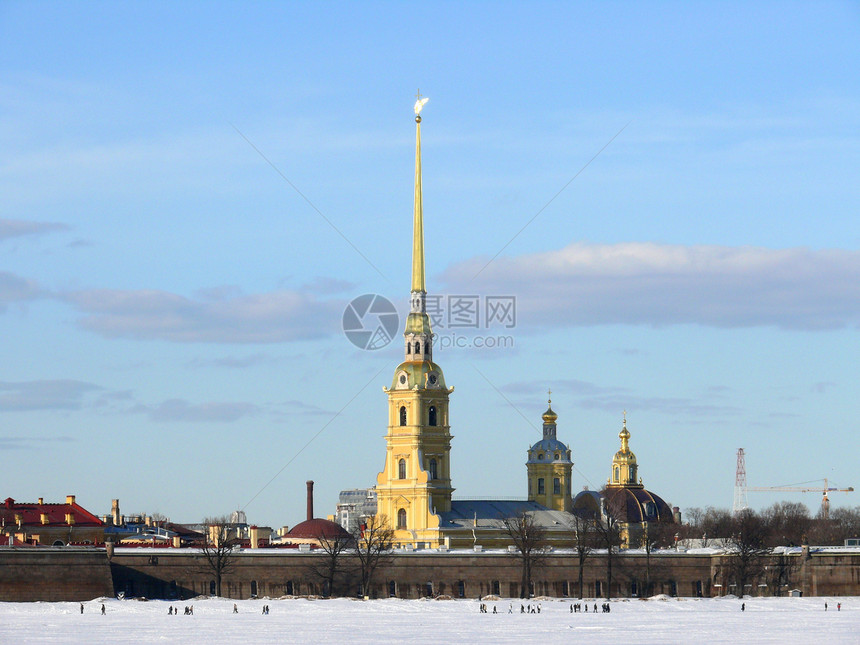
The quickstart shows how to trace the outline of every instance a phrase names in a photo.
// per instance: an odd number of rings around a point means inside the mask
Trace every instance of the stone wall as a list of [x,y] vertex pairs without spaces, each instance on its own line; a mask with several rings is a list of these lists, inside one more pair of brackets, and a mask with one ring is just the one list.
[[100,597],[110,597],[115,595],[110,568],[105,549],[68,547],[1,547],[0,552],[0,600],[17,602],[36,601],[85,601]]
[[[212,594],[213,577],[200,554],[191,549],[159,548],[117,548],[109,558],[104,549],[68,547],[1,547],[0,552],[0,601],[83,601],[120,592],[137,597],[183,599]],[[419,552],[395,554],[378,568],[368,596],[414,598],[432,595],[473,598],[494,594],[504,597],[520,597],[521,563],[516,555],[503,552]],[[647,558],[644,554],[624,554],[613,557],[612,597],[646,595],[646,579],[652,582],[651,594],[710,597],[731,593],[725,556],[660,553]],[[323,559],[322,554],[272,549],[255,549],[236,553],[234,564],[222,578],[222,595],[233,598],[294,595],[323,595],[323,579],[313,570]],[[860,553],[818,553],[789,555],[789,573],[780,594],[799,588],[805,596],[860,596]],[[534,572],[534,596],[578,597],[578,565],[575,555],[555,552]],[[585,560],[583,595],[589,598],[606,595],[606,555],[597,553]],[[354,572],[336,581],[336,595],[359,595],[358,581]],[[752,595],[772,595],[775,588],[751,585]],[[355,568],[355,562],[344,556],[345,569]],[[772,573],[777,559],[770,559],[767,566]]]

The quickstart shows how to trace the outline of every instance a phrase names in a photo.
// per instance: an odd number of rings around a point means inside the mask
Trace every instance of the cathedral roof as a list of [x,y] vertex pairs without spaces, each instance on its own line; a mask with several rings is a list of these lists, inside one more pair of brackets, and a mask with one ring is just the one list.
[[664,522],[674,522],[672,510],[666,502],[659,496],[643,488],[616,487],[608,486],[604,491],[605,509],[621,522],[632,523],[653,522],[657,521]]
[[446,389],[443,372],[439,366],[431,361],[407,361],[402,363],[396,368],[391,388],[393,390],[414,389],[417,385],[418,389],[431,388]]
[[571,463],[569,455],[570,451],[564,443],[555,438],[544,438],[532,445],[529,451],[528,463],[546,463],[550,462],[565,463]]

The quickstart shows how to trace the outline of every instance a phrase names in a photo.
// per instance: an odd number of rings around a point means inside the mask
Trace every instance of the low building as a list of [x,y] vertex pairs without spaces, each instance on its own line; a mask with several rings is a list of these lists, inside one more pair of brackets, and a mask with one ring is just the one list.
[[105,541],[105,525],[99,518],[76,503],[75,495],[67,495],[65,503],[45,503],[43,498],[39,498],[37,502],[17,502],[11,497],[7,498],[0,507],[0,532],[22,544],[55,546],[78,545],[102,545]]

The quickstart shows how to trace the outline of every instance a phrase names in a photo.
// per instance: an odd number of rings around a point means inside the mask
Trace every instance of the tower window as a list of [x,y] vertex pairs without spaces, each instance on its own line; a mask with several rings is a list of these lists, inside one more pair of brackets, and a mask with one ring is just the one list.
[[614,471],[614,480],[617,484],[620,480],[620,470],[617,466]]
[[420,343],[416,341],[415,344],[415,353],[418,354],[420,353]]
[[553,494],[556,495],[560,495],[561,493],[561,488],[560,479],[558,478],[554,478],[553,481]]
[[400,459],[398,465],[398,473],[399,479],[406,479],[406,464],[405,459]]
[[401,406],[399,412],[399,418],[400,426],[406,426],[407,424],[407,419],[406,408],[405,406]]
[[538,478],[538,495],[542,495],[545,494],[545,485],[544,478]]
[[428,413],[428,417],[429,417],[428,421],[430,426],[437,426],[437,412],[435,406],[430,406]]
[[412,353],[412,347],[411,342],[408,342],[407,345],[407,353],[410,354]]
[[437,463],[436,459],[431,459],[429,463],[429,469],[430,479],[433,480],[437,479]]
[[406,529],[406,513],[405,509],[398,509],[397,518],[397,529]]

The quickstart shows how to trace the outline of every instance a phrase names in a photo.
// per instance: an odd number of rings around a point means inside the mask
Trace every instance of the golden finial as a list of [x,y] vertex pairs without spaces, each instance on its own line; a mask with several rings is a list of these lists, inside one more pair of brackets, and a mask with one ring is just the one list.
[[420,124],[421,120],[420,113],[424,106],[429,100],[429,98],[421,98],[420,88],[416,94],[417,99],[414,107],[415,117],[416,123]]
[[548,389],[548,403],[551,404],[551,389]]

